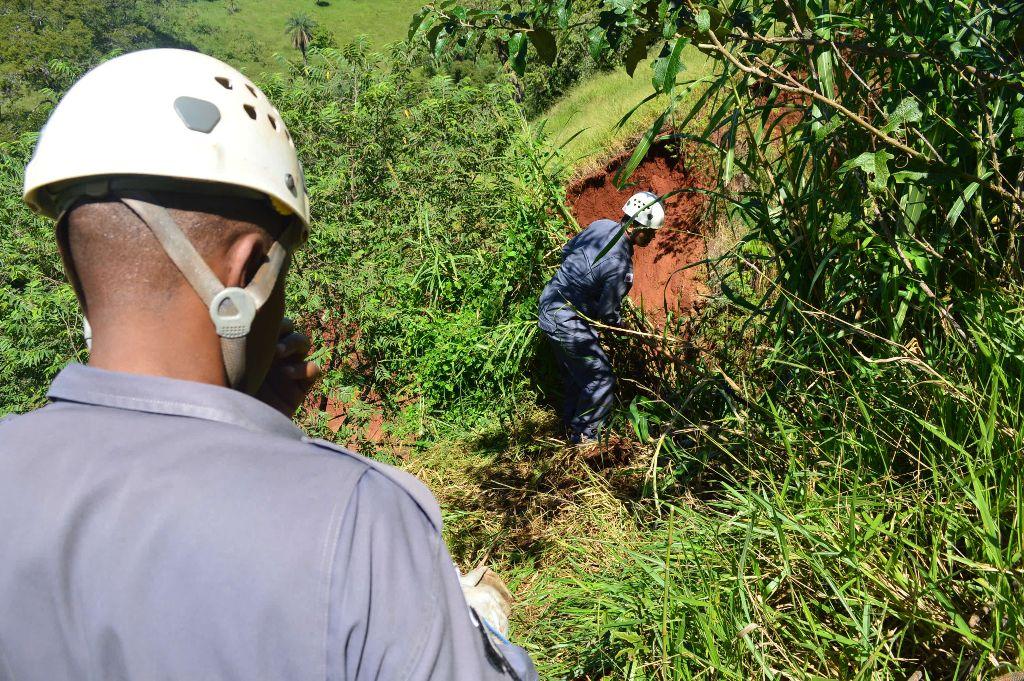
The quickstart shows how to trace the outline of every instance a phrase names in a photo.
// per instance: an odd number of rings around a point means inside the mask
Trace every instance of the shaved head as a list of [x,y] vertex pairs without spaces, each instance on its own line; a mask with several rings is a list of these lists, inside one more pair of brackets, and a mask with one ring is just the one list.
[[[145,223],[131,210],[117,199],[100,199],[80,204],[66,215],[68,255],[80,283],[86,309],[159,306],[182,294],[195,295],[187,282]],[[205,261],[216,271],[218,262],[238,238],[247,234],[257,234],[269,245],[280,233],[289,219],[276,213],[266,201],[156,192],[156,201],[167,209]]]
[[[219,338],[208,305],[172,261],[149,226],[129,207],[116,198],[89,199],[70,210],[59,229],[62,254],[92,330],[91,365],[118,371],[172,377],[224,385],[234,384],[239,377],[229,378]],[[267,200],[197,194],[146,192],[146,202],[164,207],[224,288],[247,288],[265,264],[275,242],[296,218],[279,214]],[[284,287],[288,264],[287,259],[252,322],[244,344],[243,389],[252,393],[260,386],[274,358],[285,308]]]

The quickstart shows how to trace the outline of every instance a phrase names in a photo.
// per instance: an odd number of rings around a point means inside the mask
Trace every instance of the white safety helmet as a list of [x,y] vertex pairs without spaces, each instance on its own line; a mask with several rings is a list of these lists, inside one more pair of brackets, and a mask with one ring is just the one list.
[[664,207],[656,194],[644,191],[632,196],[623,207],[623,213],[631,218],[646,229],[656,230],[662,227],[664,223],[665,213]]
[[[87,73],[62,98],[42,131],[35,152],[25,172],[24,200],[35,210],[59,220],[58,236],[69,277],[80,295],[80,286],[67,253],[63,215],[79,200],[90,197],[119,199],[148,225],[169,256],[207,306],[222,344],[226,372],[231,385],[251,392],[258,387],[245,374],[245,342],[255,315],[273,291],[292,251],[306,238],[309,222],[309,204],[303,173],[289,134],[277,110],[248,78],[228,65],[201,53],[172,49],[138,51],[110,60]],[[265,262],[245,289],[224,286],[185,236],[168,211],[156,203],[148,192],[162,190],[267,198],[279,213],[296,217],[272,247]]]
[[43,129],[34,154],[25,172],[24,198],[30,206],[42,213],[57,218],[75,199],[102,191],[102,187],[83,187],[67,192],[69,186],[82,185],[84,180],[134,176],[219,184],[253,191],[271,198],[282,212],[291,211],[308,226],[309,209],[303,174],[291,138],[277,110],[248,78],[223,62],[198,52],[173,49],[158,49],[133,52],[109,61],[88,72],[64,95]]

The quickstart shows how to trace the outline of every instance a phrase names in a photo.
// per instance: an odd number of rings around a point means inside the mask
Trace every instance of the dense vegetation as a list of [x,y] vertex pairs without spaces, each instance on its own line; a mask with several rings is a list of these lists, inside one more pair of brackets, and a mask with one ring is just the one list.
[[347,338],[322,359],[333,369],[324,384],[332,391],[360,383],[361,395],[380,395],[392,405],[415,402],[415,409],[462,424],[495,411],[527,389],[524,372],[533,336],[534,294],[541,282],[540,260],[548,247],[548,223],[557,187],[546,174],[545,162],[506,84],[475,86],[454,83],[447,76],[425,76],[415,57],[396,52],[385,72],[372,57],[355,48],[312,50],[308,65],[271,78],[265,85],[296,138],[303,140],[302,155],[309,176],[315,222],[310,246],[296,264],[301,275],[292,291],[292,310],[301,310],[332,342]]
[[80,324],[73,292],[65,284],[53,237],[52,224],[26,210],[20,199],[23,172],[41,127],[60,94],[90,66],[122,51],[157,46],[185,46],[183,42],[163,32],[141,1],[95,2],[88,0],[63,0],[56,2],[13,1],[0,3],[0,27],[6,39],[0,44],[0,413],[24,411],[41,403],[51,377],[71,358],[83,358],[80,336]]
[[[447,4],[425,15],[424,27],[447,49],[465,31],[486,31],[527,57],[529,40],[580,19],[597,53],[628,43],[628,67],[657,49],[652,86],[669,100],[666,110],[638,145],[633,164],[665,130],[717,156],[721,188],[713,192],[726,224],[742,234],[736,246],[714,264],[722,296],[710,309],[696,343],[710,349],[695,366],[679,356],[647,380],[650,397],[634,402],[631,415],[638,435],[652,442],[653,498],[637,506],[638,520],[654,526],[594,574],[566,582],[552,611],[563,618],[544,646],[588,653],[567,655],[587,677],[688,678],[713,670],[722,677],[976,677],[1021,666],[1024,611],[1019,593],[1024,540],[1021,397],[1022,349],[1020,232],[1024,85],[1019,38],[1022,3],[890,3],[865,0],[735,0],[727,3],[607,1],[601,14],[575,17],[569,3],[523,3],[517,15],[508,5],[486,12]],[[678,55],[692,42],[716,64],[712,75],[685,73]]]
[[80,342],[81,328],[74,293],[65,282],[53,235],[53,223],[29,212],[21,200],[22,175],[35,141],[35,134],[26,134],[16,142],[0,142],[0,281],[0,413],[21,412],[40,405],[51,378],[72,358],[83,357],[84,343]]
[[[452,552],[466,564],[496,560],[521,599],[515,636],[536,655],[547,679],[791,678],[980,678],[1024,667],[1024,541],[1021,392],[1024,346],[1020,236],[1024,95],[1019,30],[1023,4],[798,0],[523,2],[496,7],[482,0],[463,7],[447,2],[414,18],[414,42],[381,57],[314,32],[305,64],[296,50],[260,81],[287,120],[305,163],[314,205],[314,231],[289,290],[289,308],[314,335],[328,374],[302,419],[320,433],[339,404],[350,416],[337,438],[347,442],[372,409],[385,409],[396,441],[416,445],[391,452],[441,495]],[[590,457],[550,439],[553,423],[534,384],[547,376],[533,333],[533,307],[563,225],[557,158],[525,123],[594,70],[620,66],[652,79],[651,106],[664,113],[639,141],[634,163],[662,135],[703,151],[718,169],[718,189],[709,192],[727,248],[707,266],[718,294],[694,320],[673,320],[652,339],[621,342],[617,358],[642,367],[637,396],[615,420],[620,438]],[[83,35],[72,15],[92,32],[80,54],[3,45],[3,73],[19,73],[19,96],[34,116],[5,116],[0,161],[0,414],[38,406],[49,379],[70,357],[82,358],[73,296],[62,282],[49,225],[21,207],[21,171],[55,92],[109,51],[167,40],[134,3],[108,13],[68,0],[43,23]],[[237,59],[266,47],[243,42],[210,50]],[[179,17],[160,24],[173,36],[196,30]],[[0,7],[0,22],[38,6]],[[18,41],[53,33],[12,27]],[[42,79],[60,58],[61,80]],[[596,115],[587,122],[607,127],[616,121]]]
[[147,3],[136,0],[4,0],[0,5],[0,86],[0,140],[21,130],[36,129],[44,122],[49,103],[73,82],[79,72],[109,55],[154,46],[188,47],[189,43],[169,34]]

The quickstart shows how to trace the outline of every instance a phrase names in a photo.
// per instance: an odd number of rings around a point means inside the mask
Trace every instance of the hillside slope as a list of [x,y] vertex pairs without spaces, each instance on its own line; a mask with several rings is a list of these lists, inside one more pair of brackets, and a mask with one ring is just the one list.
[[290,59],[299,59],[299,53],[292,46],[286,31],[288,17],[299,14],[309,17],[317,26],[314,34],[328,32],[342,46],[364,35],[369,46],[377,49],[406,38],[411,17],[424,4],[419,0],[211,0],[199,2],[187,1],[168,6],[166,17],[180,35],[187,36],[201,51],[226,57],[237,67],[255,76],[262,70],[276,70],[280,67],[274,59],[274,53],[284,55]]

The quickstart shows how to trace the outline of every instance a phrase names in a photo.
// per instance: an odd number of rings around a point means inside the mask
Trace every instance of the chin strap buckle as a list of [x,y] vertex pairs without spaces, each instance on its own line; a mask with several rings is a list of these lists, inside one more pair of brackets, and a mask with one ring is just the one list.
[[218,337],[231,339],[240,338],[248,335],[257,310],[254,298],[248,291],[237,287],[229,287],[222,290],[214,296],[209,305],[209,314],[215,326]]

